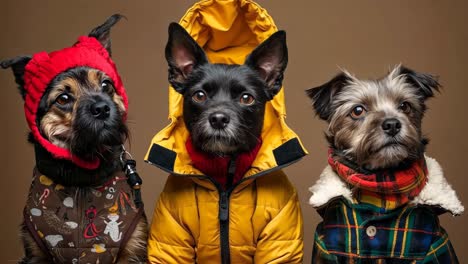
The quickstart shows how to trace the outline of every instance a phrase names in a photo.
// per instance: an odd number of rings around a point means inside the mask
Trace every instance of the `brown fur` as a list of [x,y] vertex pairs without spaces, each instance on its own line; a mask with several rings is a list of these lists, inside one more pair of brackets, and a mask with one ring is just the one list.
[[50,264],[50,262],[49,258],[41,249],[37,244],[30,233],[26,226],[22,223],[20,234],[21,240],[22,238],[23,246],[25,251],[25,255],[22,261],[18,262],[21,264]]
[[[86,77],[82,79],[78,79],[73,76],[68,76],[54,83],[51,87],[46,99],[47,106],[48,110],[41,119],[40,124],[41,133],[55,145],[65,148],[70,148],[70,142],[72,135],[71,125],[76,112],[76,108],[81,97],[87,96],[91,92],[102,93],[102,82],[110,79],[106,74],[98,70],[90,68],[86,68]],[[56,99],[63,93],[66,93],[72,96],[74,101],[72,107],[65,109],[58,107],[55,103]],[[125,111],[123,100],[113,89],[108,91],[113,101],[121,112]]]
[[[148,225],[146,217],[142,217],[136,227],[131,237],[127,243],[125,247],[120,254],[119,259],[117,263],[119,264],[134,263],[145,263],[146,259],[147,242],[148,230]],[[144,256],[144,258],[139,258],[139,256]]]

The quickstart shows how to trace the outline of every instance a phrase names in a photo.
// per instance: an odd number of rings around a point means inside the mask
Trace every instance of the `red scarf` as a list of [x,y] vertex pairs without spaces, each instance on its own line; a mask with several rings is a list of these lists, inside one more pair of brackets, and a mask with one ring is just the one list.
[[[201,152],[194,148],[191,138],[186,141],[186,148],[192,162],[192,165],[199,170],[216,181],[225,189],[226,188],[228,172],[231,158],[230,156],[220,157]],[[242,153],[238,155],[235,164],[235,171],[233,178],[232,185],[234,185],[242,179],[244,175],[249,169],[252,163],[256,157],[262,143],[260,140],[259,142],[254,148],[254,149],[247,153]]]
[[339,162],[333,158],[332,150],[329,151],[328,163],[337,174],[345,181],[353,187],[355,196],[361,203],[368,203],[386,209],[393,209],[408,202],[418,195],[426,183],[427,168],[424,158],[414,162],[407,168],[398,171],[392,170],[380,171],[368,174],[361,173],[350,167],[344,164]]

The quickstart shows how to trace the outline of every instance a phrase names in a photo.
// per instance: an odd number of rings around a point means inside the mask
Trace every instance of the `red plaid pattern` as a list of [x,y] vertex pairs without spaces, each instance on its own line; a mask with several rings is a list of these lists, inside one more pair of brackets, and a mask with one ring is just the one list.
[[354,196],[359,202],[371,204],[381,208],[389,209],[393,209],[405,204],[418,195],[426,183],[427,168],[424,158],[414,162],[407,168],[400,170],[389,170],[377,171],[370,173],[365,173],[359,172],[349,166],[339,162],[333,158],[333,151],[329,151],[328,163],[339,176],[345,181],[352,186],[355,191]]

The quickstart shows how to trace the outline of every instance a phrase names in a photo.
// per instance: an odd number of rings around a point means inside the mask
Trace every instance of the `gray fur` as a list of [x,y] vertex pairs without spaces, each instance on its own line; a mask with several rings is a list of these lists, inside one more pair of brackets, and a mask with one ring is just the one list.
[[[415,160],[422,157],[424,148],[424,140],[421,129],[421,123],[425,109],[425,101],[429,96],[427,90],[437,90],[439,86],[435,79],[428,80],[423,78],[434,78],[430,75],[420,74],[399,65],[389,72],[385,77],[374,80],[364,80],[358,79],[346,71],[327,84],[307,91],[314,103],[315,110],[320,117],[327,120],[329,124],[326,135],[330,145],[338,154],[338,158],[342,158],[355,163],[361,167],[368,169],[380,169],[398,166],[404,162]],[[395,135],[388,135],[382,127],[383,122],[389,119],[394,119],[401,123],[401,130]],[[367,110],[362,117],[354,118],[350,114],[357,105],[363,107]],[[406,112],[402,110],[401,103],[410,104],[410,110]],[[421,88],[421,83],[430,83],[434,85]]]

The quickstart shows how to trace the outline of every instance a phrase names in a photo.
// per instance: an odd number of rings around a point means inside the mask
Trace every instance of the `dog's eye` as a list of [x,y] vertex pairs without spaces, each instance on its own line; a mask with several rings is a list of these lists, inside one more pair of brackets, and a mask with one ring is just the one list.
[[367,111],[366,110],[363,106],[359,105],[355,107],[354,107],[350,114],[353,119],[358,119],[364,117]]
[[254,97],[251,95],[246,93],[246,94],[241,95],[240,99],[240,103],[246,105],[252,105],[255,101]]
[[411,106],[408,102],[404,102],[399,105],[399,110],[407,114],[411,111]]
[[192,95],[193,102],[194,101],[198,103],[201,103],[205,101],[206,101],[207,97],[205,93],[201,91],[198,91],[196,92]]
[[102,90],[105,92],[109,93],[113,93],[115,89],[111,81],[109,80],[104,80],[101,84]]
[[69,95],[65,93],[62,93],[64,94],[60,94],[56,99],[55,102],[58,104],[63,106],[66,105],[72,101],[72,97]]

